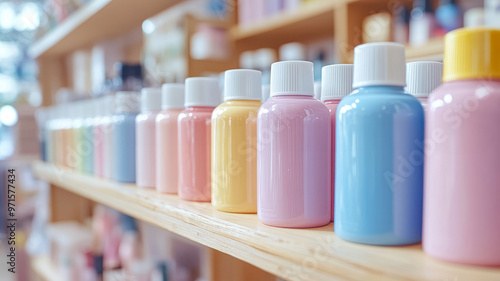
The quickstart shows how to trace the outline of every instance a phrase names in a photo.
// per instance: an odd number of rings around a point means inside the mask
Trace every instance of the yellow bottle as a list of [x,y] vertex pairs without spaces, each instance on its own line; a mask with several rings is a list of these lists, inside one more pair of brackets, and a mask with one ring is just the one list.
[[227,212],[244,213],[256,213],[257,209],[257,121],[258,110],[261,104],[261,72],[253,70],[230,70],[225,72],[225,86],[224,103],[218,106],[213,112],[212,119],[212,205],[218,210]]

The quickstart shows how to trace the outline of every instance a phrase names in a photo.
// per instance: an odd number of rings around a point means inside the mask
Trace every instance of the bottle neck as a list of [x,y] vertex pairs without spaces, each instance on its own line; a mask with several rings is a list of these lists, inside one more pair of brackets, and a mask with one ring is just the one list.
[[355,88],[359,91],[367,91],[380,90],[398,92],[403,92],[405,91],[403,86],[392,86],[378,85],[374,85],[372,86],[364,86],[357,88]]

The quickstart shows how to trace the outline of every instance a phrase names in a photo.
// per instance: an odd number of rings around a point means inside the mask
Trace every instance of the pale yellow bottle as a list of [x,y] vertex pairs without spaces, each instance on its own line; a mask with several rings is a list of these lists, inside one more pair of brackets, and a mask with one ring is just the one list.
[[212,166],[212,204],[218,210],[227,212],[244,213],[256,213],[257,207],[257,116],[261,101],[261,75],[260,71],[238,69],[225,72],[224,102],[215,109],[212,116]]

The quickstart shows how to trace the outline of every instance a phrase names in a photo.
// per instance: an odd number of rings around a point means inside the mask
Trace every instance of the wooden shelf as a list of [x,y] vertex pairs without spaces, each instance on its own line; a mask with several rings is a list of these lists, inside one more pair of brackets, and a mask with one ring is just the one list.
[[29,50],[29,55],[35,58],[46,56],[52,56],[61,55],[69,52],[81,47],[85,47],[100,40],[107,38],[111,38],[125,33],[133,29],[141,26],[144,20],[182,1],[180,0],[93,0],[68,17],[65,21],[49,32],[31,46]]
[[59,281],[60,279],[58,274],[56,270],[53,266],[48,256],[39,256],[31,258],[31,267],[33,271],[41,280],[46,281]]
[[233,214],[216,211],[209,203],[199,203],[183,201],[176,196],[157,193],[153,190],[142,189],[130,184],[121,184],[73,172],[38,161],[33,164],[34,172],[39,178],[91,200],[111,207],[136,218],[153,224],[209,247],[231,255],[287,280],[476,280],[500,280],[500,269],[473,267],[450,264],[434,260],[423,253],[420,245],[401,247],[382,247],[362,245],[347,242],[337,238],[332,229],[332,224],[323,227],[310,229],[287,229],[271,227],[261,224],[255,214]]
[[290,42],[290,38],[296,38],[296,41],[302,41],[330,34],[333,36],[333,15],[334,8],[348,1],[345,0],[337,1],[329,0],[323,0],[304,4],[301,7],[294,10],[281,12],[269,18],[247,26],[241,25],[237,25],[230,30],[230,35],[233,41],[239,43],[247,49],[251,49],[261,47],[264,41],[267,46],[274,46],[285,43]]
[[433,60],[442,61],[443,57],[444,47],[443,37],[439,38],[433,38],[425,44],[420,46],[406,46],[406,56],[408,62],[416,61],[429,60]]

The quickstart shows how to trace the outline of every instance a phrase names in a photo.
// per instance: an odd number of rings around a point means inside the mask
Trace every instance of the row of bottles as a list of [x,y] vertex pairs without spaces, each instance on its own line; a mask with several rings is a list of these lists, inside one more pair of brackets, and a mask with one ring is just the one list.
[[[323,68],[321,101],[314,98],[313,64],[305,61],[285,61],[271,64],[271,98],[261,105],[261,72],[253,70],[230,70],[225,73],[224,103],[220,104],[220,92],[217,79],[196,77],[186,79],[185,84],[165,84],[162,89],[143,89],[141,95],[136,92],[118,92],[115,98],[109,97],[56,109],[64,113],[48,122],[46,136],[49,161],[80,171],[168,193],[178,193],[182,200],[210,202],[220,211],[257,214],[264,224],[280,227],[301,228],[322,226],[333,220],[335,233],[344,240],[373,245],[403,245],[417,243],[423,239],[424,250],[435,257],[457,262],[485,265],[500,265],[500,206],[496,201],[500,196],[498,168],[500,164],[499,133],[495,129],[500,99],[500,30],[480,28],[455,30],[446,36],[444,64],[432,62],[405,63],[404,46],[397,43],[372,43],[356,46],[354,53],[354,65],[331,65]],[[85,153],[82,161],[72,162],[69,150]],[[445,83],[439,86],[442,77]]]

